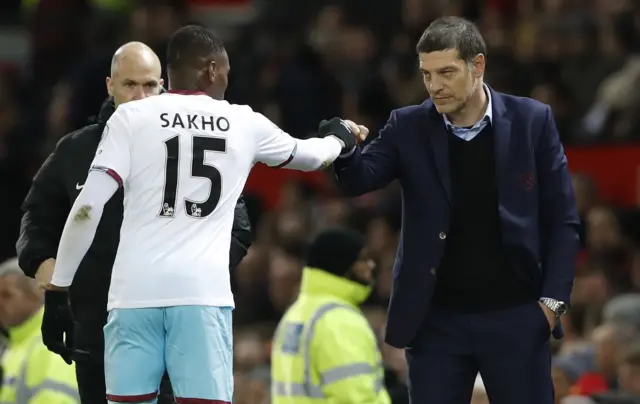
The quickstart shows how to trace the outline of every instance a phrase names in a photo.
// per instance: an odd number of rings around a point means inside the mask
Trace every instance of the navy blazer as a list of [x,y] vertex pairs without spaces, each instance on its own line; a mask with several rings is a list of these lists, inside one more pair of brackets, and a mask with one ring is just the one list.
[[[383,187],[397,179],[402,189],[402,230],[393,271],[394,280],[388,314],[386,342],[396,347],[410,346],[428,310],[446,240],[440,233],[448,233],[451,220],[451,178],[448,157],[448,134],[442,115],[438,113],[430,99],[421,104],[394,110],[378,137],[363,149],[357,148],[353,155],[335,160],[334,167],[340,188],[349,196],[357,196]],[[550,107],[535,100],[503,94],[491,90],[493,109],[492,125],[495,136],[496,175],[502,236],[505,254],[513,268],[532,279],[541,296],[569,302],[574,278],[574,261],[579,245],[579,221],[572,184],[566,158]],[[553,331],[556,338],[562,338],[561,326]]]

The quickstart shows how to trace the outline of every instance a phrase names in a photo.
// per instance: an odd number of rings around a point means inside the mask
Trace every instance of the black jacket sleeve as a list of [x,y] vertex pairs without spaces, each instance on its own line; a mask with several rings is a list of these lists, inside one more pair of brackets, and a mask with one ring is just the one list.
[[246,254],[251,244],[251,240],[252,236],[251,231],[251,226],[246,205],[242,196],[238,200],[235,208],[233,225],[232,230],[232,237],[230,251],[230,270],[233,270],[242,260]]
[[34,277],[37,270],[41,263],[47,259],[56,257],[59,242],[70,208],[70,201],[63,182],[64,174],[63,162],[70,157],[68,153],[70,136],[66,136],[58,142],[54,151],[45,161],[34,178],[30,189],[22,206],[24,214],[21,221],[20,234],[16,247],[20,266],[27,276]]

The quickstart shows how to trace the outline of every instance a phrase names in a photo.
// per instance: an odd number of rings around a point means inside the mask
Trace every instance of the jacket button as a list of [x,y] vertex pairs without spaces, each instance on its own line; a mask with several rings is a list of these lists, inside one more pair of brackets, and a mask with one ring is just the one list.
[[436,268],[432,268],[431,267],[430,272],[432,275],[436,275],[437,271]]
[[439,234],[439,238],[442,240],[446,239],[447,236],[445,232],[440,232]]

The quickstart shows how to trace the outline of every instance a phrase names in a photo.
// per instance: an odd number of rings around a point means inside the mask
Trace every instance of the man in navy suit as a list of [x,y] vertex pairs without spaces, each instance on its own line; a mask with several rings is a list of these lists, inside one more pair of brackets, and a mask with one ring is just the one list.
[[[578,217],[567,162],[550,107],[534,100],[495,92],[482,82],[486,61],[486,45],[477,28],[468,21],[453,16],[435,20],[423,34],[417,46],[420,68],[430,99],[422,104],[394,110],[378,137],[369,146],[346,153],[333,164],[340,187],[351,196],[371,192],[399,179],[403,198],[402,232],[394,268],[394,283],[388,316],[386,343],[406,350],[410,381],[410,393],[413,404],[469,404],[476,373],[481,372],[491,404],[552,404],[554,400],[550,368],[549,333],[560,339],[562,332],[559,319],[567,309],[574,277],[573,267],[578,245]],[[320,135],[336,131],[334,120],[321,124]],[[341,122],[355,129],[351,122]]]

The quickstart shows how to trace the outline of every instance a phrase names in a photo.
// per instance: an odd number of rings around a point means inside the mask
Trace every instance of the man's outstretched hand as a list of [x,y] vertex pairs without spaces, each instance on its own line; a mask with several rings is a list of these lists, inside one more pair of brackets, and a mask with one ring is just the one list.
[[60,355],[64,359],[67,364],[71,364],[74,347],[74,324],[70,306],[68,292],[63,290],[49,290],[45,290],[45,300],[44,315],[42,325],[42,336],[43,342],[49,350]]
[[345,124],[346,122],[352,130],[356,134],[357,138],[357,144],[364,142],[367,138],[369,134],[369,129],[365,126],[356,124],[356,123],[350,120],[344,120]]

